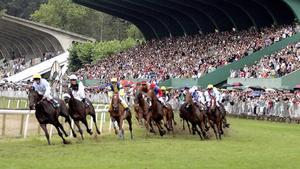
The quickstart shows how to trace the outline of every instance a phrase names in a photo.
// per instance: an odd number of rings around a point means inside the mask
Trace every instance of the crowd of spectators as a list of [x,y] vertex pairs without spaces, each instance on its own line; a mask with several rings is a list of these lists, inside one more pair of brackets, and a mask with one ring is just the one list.
[[300,91],[298,90],[293,92],[289,90],[274,90],[272,89],[268,91],[240,91],[236,90],[230,91],[226,91],[223,93],[225,100],[225,104],[229,113],[240,115],[238,114],[256,115],[267,116],[290,117],[300,117]]
[[200,34],[192,36],[176,37],[167,38],[163,40],[154,40],[142,43],[142,44],[128,50],[107,57],[101,60],[96,65],[88,65],[76,72],[76,74],[82,78],[93,79],[103,79],[107,80],[113,77],[117,77],[121,79],[134,79],[138,78],[143,79],[150,79],[154,78],[158,80],[165,80],[169,78],[199,78],[205,74],[213,71],[218,68],[230,63],[238,60],[277,41],[279,41],[284,38],[292,36],[295,32],[294,27],[290,25],[286,26],[276,26],[265,28],[258,30],[250,27],[248,30],[220,32],[211,33],[206,35],[202,35]]
[[33,66],[43,61],[49,60],[50,59],[60,54],[62,52],[45,52],[42,57],[38,58],[34,58],[29,60],[26,60],[25,57],[20,57],[16,58],[14,55],[12,58],[12,60],[4,59],[3,58],[2,63],[0,63],[0,79],[6,78],[17,73],[18,73],[31,66]]
[[275,78],[283,76],[292,72],[299,69],[300,67],[300,42],[297,43],[292,45],[289,45],[285,48],[276,53],[263,57],[259,62],[254,65],[250,67],[246,66],[242,69],[238,70],[232,70],[231,73],[230,77],[235,78],[237,77],[242,78]]

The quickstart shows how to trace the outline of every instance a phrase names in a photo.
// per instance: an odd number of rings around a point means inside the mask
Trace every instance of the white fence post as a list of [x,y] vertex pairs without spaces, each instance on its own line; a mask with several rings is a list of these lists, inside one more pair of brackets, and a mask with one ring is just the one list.
[[27,136],[28,130],[29,118],[31,111],[30,109],[28,113],[26,116],[25,124],[24,131],[24,138],[28,137]]

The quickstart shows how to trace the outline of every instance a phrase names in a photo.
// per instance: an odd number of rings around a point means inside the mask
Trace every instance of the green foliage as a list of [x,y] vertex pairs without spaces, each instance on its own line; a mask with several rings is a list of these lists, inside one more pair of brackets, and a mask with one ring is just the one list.
[[[120,19],[97,11],[78,5],[74,3],[70,0],[48,0],[49,3],[41,5],[40,9],[34,12],[31,17],[32,20],[63,29],[69,31],[78,33],[93,37],[100,40],[111,40],[116,39],[121,40],[127,38],[127,34],[126,30],[132,25],[126,21]],[[140,30],[134,30],[138,32]]]
[[74,71],[80,68],[85,64],[95,63],[96,62],[102,59],[111,55],[119,52],[133,47],[137,44],[136,40],[132,39],[133,38],[129,38],[127,39],[122,41],[116,40],[99,42],[91,43],[93,42],[85,43],[77,43],[72,46],[69,50],[70,54],[70,59],[69,57],[70,63],[70,67],[71,71]]
[[32,20],[38,22],[65,30],[89,36],[97,39],[101,41],[107,40],[111,40],[115,39],[122,40],[131,37],[135,39],[140,39],[143,37],[139,30],[130,23],[113,16],[103,13],[99,12],[95,10],[78,5],[72,2],[72,0],[0,0],[0,9],[7,9],[7,14]]
[[143,39],[143,36],[139,29],[134,25],[130,25],[126,31],[127,32],[127,36],[135,39]]
[[31,14],[36,10],[39,8],[40,4],[45,3],[48,1],[46,0],[1,0],[0,3],[0,9],[7,9],[7,14],[23,18],[28,19],[29,19]]

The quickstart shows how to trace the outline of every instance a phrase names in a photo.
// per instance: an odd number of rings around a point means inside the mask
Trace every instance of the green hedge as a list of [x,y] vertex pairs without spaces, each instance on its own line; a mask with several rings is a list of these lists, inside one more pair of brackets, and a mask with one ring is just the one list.
[[137,41],[131,38],[121,41],[117,40],[98,42],[78,43],[73,44],[73,46],[69,49],[70,55],[69,59],[71,71],[75,71],[80,68],[81,68],[86,64],[96,63],[98,61],[104,58],[114,54],[128,49],[133,47],[137,45]]

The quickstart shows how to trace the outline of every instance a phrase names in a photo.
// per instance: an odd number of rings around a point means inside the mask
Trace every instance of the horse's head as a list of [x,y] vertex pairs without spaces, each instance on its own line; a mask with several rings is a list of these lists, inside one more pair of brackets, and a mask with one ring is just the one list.
[[211,96],[211,101],[210,99],[211,104],[209,105],[211,105],[211,109],[214,110],[215,110],[216,106],[216,97],[215,96]]
[[186,103],[191,104],[193,103],[193,101],[191,93],[187,92],[186,91],[185,99]]
[[36,89],[32,86],[30,86],[28,90],[28,94],[29,106],[30,110],[36,109],[35,108],[36,104],[40,101],[41,101],[42,97],[43,96],[39,95],[37,91],[34,90]]
[[112,107],[114,111],[118,111],[119,106],[120,102],[119,95],[118,94],[114,94],[112,100]]
[[65,93],[64,95],[63,93],[63,98],[66,103],[69,103],[71,98],[70,94]]

